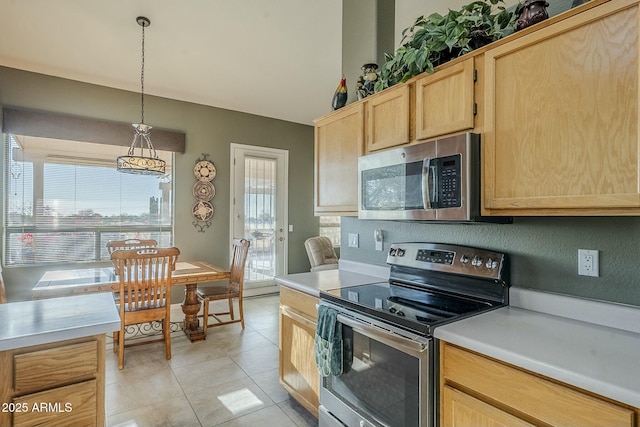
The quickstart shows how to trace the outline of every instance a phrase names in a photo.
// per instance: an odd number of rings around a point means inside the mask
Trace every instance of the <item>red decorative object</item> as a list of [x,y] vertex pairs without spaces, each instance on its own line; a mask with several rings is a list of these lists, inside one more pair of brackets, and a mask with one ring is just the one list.
[[346,105],[348,93],[347,92],[346,79],[343,75],[340,83],[337,88],[332,101],[332,107],[334,111]]

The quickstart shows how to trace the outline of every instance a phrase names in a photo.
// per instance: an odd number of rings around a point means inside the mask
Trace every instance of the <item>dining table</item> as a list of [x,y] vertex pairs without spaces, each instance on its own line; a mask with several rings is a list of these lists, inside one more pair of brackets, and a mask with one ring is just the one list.
[[[40,279],[32,289],[32,299],[38,299],[77,295],[100,292],[119,292],[119,280],[112,266],[104,267],[46,271]],[[230,275],[230,271],[203,261],[178,261],[172,275],[171,286],[185,286],[185,296],[181,307],[184,314],[182,329],[191,342],[203,340],[205,336],[197,315],[200,310],[201,305],[197,297],[197,284],[228,279]]]

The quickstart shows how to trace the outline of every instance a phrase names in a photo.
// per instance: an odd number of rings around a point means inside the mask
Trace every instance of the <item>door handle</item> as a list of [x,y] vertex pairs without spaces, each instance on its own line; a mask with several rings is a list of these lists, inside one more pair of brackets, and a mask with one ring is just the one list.
[[425,158],[423,161],[421,185],[422,196],[423,206],[426,209],[431,209],[431,202],[430,181],[429,179],[432,168],[431,163],[431,158]]

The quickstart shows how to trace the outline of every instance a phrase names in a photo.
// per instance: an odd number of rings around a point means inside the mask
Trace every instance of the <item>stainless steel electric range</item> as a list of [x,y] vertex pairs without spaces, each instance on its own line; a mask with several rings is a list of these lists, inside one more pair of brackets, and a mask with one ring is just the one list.
[[320,393],[320,426],[359,426],[432,427],[436,418],[437,351],[433,336],[433,329],[441,325],[508,305],[508,262],[505,254],[478,248],[445,244],[412,242],[391,244],[386,261],[390,266],[390,280],[383,282],[350,287],[320,293],[321,303],[338,311],[338,320],[342,325],[344,349],[343,373],[322,378]]

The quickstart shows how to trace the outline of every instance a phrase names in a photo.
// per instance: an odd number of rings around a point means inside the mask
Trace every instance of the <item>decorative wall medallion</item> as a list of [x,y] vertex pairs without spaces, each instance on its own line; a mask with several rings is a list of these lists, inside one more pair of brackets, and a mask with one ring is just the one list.
[[214,214],[214,208],[210,201],[215,195],[215,188],[211,181],[216,177],[216,170],[215,165],[211,161],[207,159],[208,155],[203,153],[201,158],[197,159],[193,170],[196,181],[192,189],[192,194],[197,200],[192,209],[192,214],[195,219],[192,224],[199,232],[203,232],[211,226],[211,220]]
[[215,195],[215,188],[211,182],[205,181],[196,181],[193,187],[192,193],[195,198],[202,201],[210,201]]
[[193,215],[197,220],[205,222],[209,220],[213,217],[214,212],[214,208],[210,202],[201,200],[197,202],[193,207],[192,212]]
[[196,178],[200,181],[208,181],[206,182],[212,181],[215,177],[217,172],[215,167],[213,163],[207,160],[202,160],[197,162],[194,168],[194,174]]

